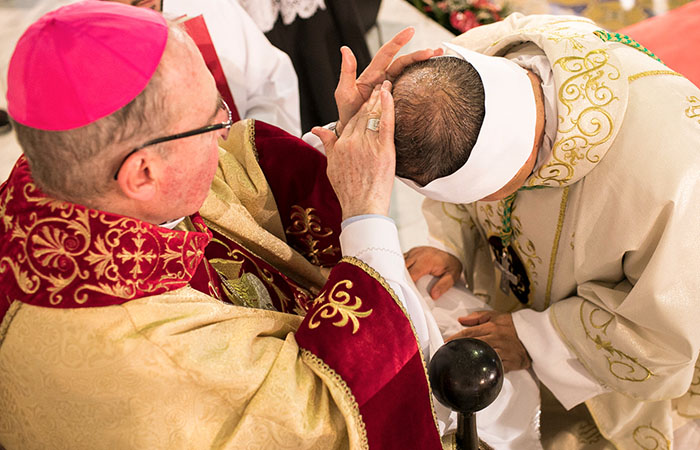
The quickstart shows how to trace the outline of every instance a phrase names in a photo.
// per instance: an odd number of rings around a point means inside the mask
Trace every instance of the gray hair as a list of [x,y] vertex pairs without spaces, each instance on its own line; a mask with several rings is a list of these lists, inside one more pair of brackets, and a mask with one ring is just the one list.
[[477,139],[484,117],[484,88],[478,73],[467,61],[452,57],[438,57],[416,63],[406,67],[394,82],[396,167],[396,175],[411,179],[423,186],[436,179],[453,173],[465,164]]
[[13,121],[13,127],[30,167],[34,181],[44,192],[54,197],[76,203],[86,203],[91,199],[97,198],[114,188],[113,174],[122,158],[133,148],[154,137],[154,130],[165,130],[172,117],[165,106],[167,89],[162,83],[165,57],[176,50],[172,44],[173,36],[183,32],[176,24],[169,23],[168,41],[163,57],[154,74],[143,91],[129,103],[112,114],[87,125],[74,129],[62,131],[48,131],[29,127]]

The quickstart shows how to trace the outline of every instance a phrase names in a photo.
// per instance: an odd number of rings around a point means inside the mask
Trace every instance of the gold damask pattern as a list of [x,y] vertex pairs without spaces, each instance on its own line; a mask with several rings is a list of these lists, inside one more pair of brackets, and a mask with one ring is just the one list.
[[[359,450],[368,450],[369,447],[365,424],[360,413],[359,406],[350,388],[340,375],[317,356],[311,352],[302,348],[300,353],[303,360],[310,366],[315,367],[318,371],[322,373],[336,384],[344,395],[349,404],[350,412],[357,427],[357,431],[360,435]],[[337,405],[342,409],[342,404]]]
[[314,329],[320,326],[322,320],[327,319],[333,319],[339,316],[336,321],[332,323],[333,326],[341,328],[345,327],[350,321],[352,324],[352,335],[358,331],[360,326],[359,319],[367,317],[372,314],[372,309],[361,311],[362,305],[362,299],[351,294],[350,291],[353,287],[352,280],[344,280],[335,284],[329,291],[325,290],[321,292],[313,304],[312,308],[322,305],[316,309],[308,322],[309,329]]
[[285,230],[287,234],[301,237],[300,242],[304,244],[305,249],[299,251],[313,264],[318,265],[321,263],[319,255],[333,256],[339,253],[340,249],[332,244],[323,249],[317,248],[320,240],[331,236],[333,232],[331,228],[325,228],[321,225],[321,221],[314,208],[303,208],[298,205],[293,205],[291,209],[292,224]]
[[[19,290],[27,297],[47,296],[49,305],[60,305],[68,302],[66,306],[85,305],[94,294],[128,300],[139,295],[158,293],[184,286],[192,276],[203,256],[203,249],[210,237],[204,232],[188,233],[168,230],[134,219],[88,209],[66,202],[58,201],[44,196],[32,182],[25,182],[19,197],[13,199],[13,186],[8,186],[0,207],[5,213],[3,217],[4,232],[9,238],[9,248],[14,250],[0,259],[0,275],[10,271]],[[13,210],[16,217],[9,215]]]
[[688,101],[688,106],[685,110],[685,116],[692,119],[696,119],[699,124],[700,120],[696,118],[700,117],[700,100],[695,96],[688,96],[686,100]]
[[634,430],[633,435],[634,442],[638,445],[640,449],[649,450],[670,450],[671,446],[671,442],[662,432],[650,425],[646,425],[644,426],[639,426]]
[[651,378],[654,374],[634,357],[627,354],[618,349],[606,338],[607,332],[607,328],[613,321],[614,315],[586,301],[582,301],[580,308],[580,320],[587,338],[593,342],[598,350],[603,350],[609,366],[610,373],[620,380],[634,382],[644,382]]
[[573,178],[575,165],[584,160],[594,164],[600,161],[601,155],[595,151],[611,139],[615,128],[612,116],[607,109],[614,101],[619,100],[607,82],[620,79],[621,71],[610,63],[610,55],[603,49],[590,50],[585,56],[568,56],[557,59],[553,65],[553,69],[572,74],[560,85],[558,93],[559,104],[565,107],[565,111],[560,111],[558,133],[559,140],[553,145],[551,161],[537,171],[536,176],[531,177],[529,185],[561,186]]

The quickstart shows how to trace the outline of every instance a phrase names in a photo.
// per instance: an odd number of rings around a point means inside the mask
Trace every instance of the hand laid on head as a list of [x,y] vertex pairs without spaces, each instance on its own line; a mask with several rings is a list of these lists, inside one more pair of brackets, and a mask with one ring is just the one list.
[[385,81],[381,87],[377,87],[355,115],[348,122],[338,139],[332,131],[324,128],[316,127],[311,131],[323,141],[328,161],[327,174],[341,205],[343,220],[357,215],[368,214],[387,214],[389,206],[395,171],[394,124],[394,111],[390,82]]
[[433,247],[423,246],[413,248],[404,255],[406,263],[406,266],[413,281],[416,281],[425,275],[429,274],[439,278],[430,291],[431,298],[435,300],[452,287],[456,281],[460,278],[462,270],[462,264],[457,258],[448,253]]
[[447,341],[460,338],[477,338],[487,343],[495,349],[502,361],[504,371],[508,372],[512,370],[527,369],[531,366],[531,359],[522,343],[518,337],[513,322],[511,314],[492,311],[478,311],[463,317],[459,317],[458,321],[467,328],[448,338]]
[[334,94],[339,114],[339,120],[337,126],[338,133],[342,132],[343,128],[369,98],[374,88],[386,80],[392,81],[407,65],[443,54],[443,49],[425,49],[402,56],[393,61],[393,58],[405,44],[409,42],[415,32],[413,28],[406,28],[397,34],[380,48],[370,63],[360,76],[356,79],[357,61],[350,48],[346,47],[341,47],[342,61],[340,79]]

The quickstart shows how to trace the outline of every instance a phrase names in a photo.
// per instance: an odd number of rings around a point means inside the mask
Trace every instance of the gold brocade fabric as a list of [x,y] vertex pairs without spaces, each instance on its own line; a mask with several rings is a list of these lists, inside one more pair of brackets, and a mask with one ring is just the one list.
[[[526,182],[526,186],[535,189],[520,191],[512,207],[512,247],[530,289],[523,299],[499,290],[500,272],[495,270],[489,241],[503,234],[504,201],[454,205],[427,200],[423,207],[433,236],[461,257],[469,287],[496,310],[514,311],[524,307],[549,312],[554,327],[590,374],[611,392],[585,402],[591,417],[575,418],[570,423],[579,428],[557,431],[568,442],[547,440],[550,449],[604,448],[613,445],[619,449],[672,448],[678,416],[700,418],[699,372],[695,367],[700,348],[700,330],[696,319],[700,314],[700,274],[700,241],[696,232],[700,217],[700,124],[694,112],[700,92],[691,83],[645,53],[621,42],[605,41],[594,33],[601,28],[584,18],[558,16],[523,16],[515,13],[502,22],[476,28],[455,39],[454,43],[485,54],[502,56],[527,41],[539,46],[551,63],[557,96],[557,130],[551,154]],[[542,416],[542,432],[554,429],[543,422],[549,417],[565,422],[570,413]],[[589,425],[596,424],[601,434],[613,443],[582,442],[596,439]]]
[[352,402],[338,382],[315,365],[305,362],[293,334],[302,319],[297,316],[227,305],[188,287],[167,294],[137,299],[121,305],[96,308],[70,309],[45,308],[14,302],[0,334],[0,373],[3,381],[0,391],[0,442],[8,449],[198,449],[202,448],[309,449],[359,448],[358,430],[348,432],[345,421],[354,427]]
[[211,191],[200,211],[202,216],[212,228],[238,242],[294,280],[313,292],[317,292],[325,282],[328,272],[312,264],[296,251],[287,245],[284,232],[275,201],[264,175],[256,160],[254,125],[254,120],[244,120],[233,125],[227,141],[221,143],[219,166]]

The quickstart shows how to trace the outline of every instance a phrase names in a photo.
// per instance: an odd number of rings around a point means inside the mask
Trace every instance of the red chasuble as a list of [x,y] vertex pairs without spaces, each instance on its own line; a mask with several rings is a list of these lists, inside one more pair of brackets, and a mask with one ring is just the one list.
[[[273,297],[276,290],[287,294],[306,314],[296,334],[297,342],[304,352],[333,371],[358,405],[367,445],[370,449],[440,449],[441,445],[422,357],[413,328],[400,303],[388,286],[372,269],[355,259],[345,259],[335,265],[326,284],[315,298],[273,267],[236,242],[217,234],[218,243],[199,215],[190,217],[196,231],[170,230],[134,219],[52,199],[44,195],[33,182],[26,159],[20,157],[7,182],[0,186],[0,321],[13,301],[51,308],[99,307],[124,303],[130,300],[171,291],[188,286],[221,299],[222,282],[207,260],[226,247],[247,261],[242,271],[266,275],[267,289]],[[322,251],[328,248],[337,249],[340,209],[325,176],[325,157],[299,140],[273,127],[258,123],[256,142],[261,164],[271,182],[288,237],[313,263],[329,265],[338,260],[339,251]],[[306,171],[294,184],[294,177],[283,174],[301,154],[309,158]],[[279,299],[274,306],[283,311],[294,310]],[[299,208],[306,212],[304,221],[296,212]],[[328,228],[318,227],[315,223],[329,223]],[[318,220],[309,220],[309,209]]]

